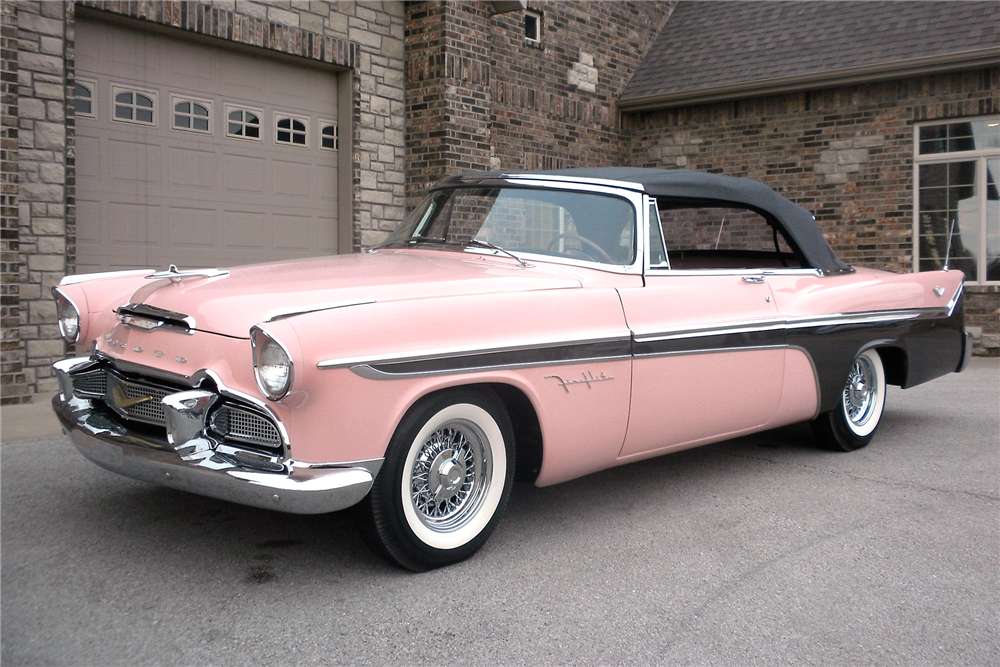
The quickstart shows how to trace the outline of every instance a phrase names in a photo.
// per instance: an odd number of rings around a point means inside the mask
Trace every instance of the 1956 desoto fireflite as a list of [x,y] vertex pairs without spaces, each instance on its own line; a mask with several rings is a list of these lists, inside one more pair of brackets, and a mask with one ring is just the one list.
[[964,367],[971,349],[963,325],[961,272],[939,271],[900,275],[848,266],[834,255],[808,212],[757,182],[697,172],[610,168],[526,173],[483,173],[450,177],[439,183],[384,243],[359,254],[225,269],[148,270],[69,276],[55,289],[61,334],[87,355],[55,363],[61,391],[52,403],[68,434],[85,457],[116,473],[208,496],[291,513],[325,513],[356,506],[363,532],[377,550],[406,569],[423,570],[467,558],[485,542],[504,510],[515,477],[545,486],[625,463],[810,419],[819,440],[837,450],[855,450],[871,441],[885,408],[886,385],[913,386]]

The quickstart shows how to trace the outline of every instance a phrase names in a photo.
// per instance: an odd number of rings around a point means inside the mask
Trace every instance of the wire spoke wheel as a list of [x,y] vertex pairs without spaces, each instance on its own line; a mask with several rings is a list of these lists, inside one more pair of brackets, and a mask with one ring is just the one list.
[[492,463],[484,447],[486,435],[474,424],[466,420],[447,423],[425,440],[416,456],[410,475],[410,496],[416,515],[425,526],[436,531],[449,531],[461,526],[467,518],[476,513],[488,491]]
[[823,444],[836,451],[852,451],[865,446],[870,442],[880,422],[885,406],[886,386],[884,366],[877,349],[869,349],[860,353],[853,363],[848,373],[837,408],[819,415],[812,423],[813,431]]
[[513,429],[504,406],[492,391],[456,388],[433,395],[419,402],[404,416],[388,447],[383,467],[364,503],[362,530],[370,545],[390,560],[408,569],[421,571],[453,563],[468,557],[484,544],[500,519],[512,488],[514,465]]

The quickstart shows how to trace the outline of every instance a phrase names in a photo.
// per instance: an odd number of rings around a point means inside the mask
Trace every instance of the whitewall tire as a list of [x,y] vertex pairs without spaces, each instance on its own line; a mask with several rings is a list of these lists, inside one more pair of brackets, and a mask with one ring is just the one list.
[[398,564],[412,570],[421,571],[462,560],[480,548],[495,527],[505,507],[512,485],[514,465],[514,445],[511,425],[503,406],[492,392],[478,389],[458,390],[438,393],[416,404],[402,420],[389,446],[383,468],[361,510],[366,535],[376,550]]

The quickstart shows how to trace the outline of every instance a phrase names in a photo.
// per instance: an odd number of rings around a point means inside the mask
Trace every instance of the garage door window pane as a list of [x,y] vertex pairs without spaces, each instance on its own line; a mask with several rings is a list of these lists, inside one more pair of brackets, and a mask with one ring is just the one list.
[[229,108],[227,115],[227,136],[234,137],[254,139],[260,139],[260,119],[258,113],[244,109],[235,109]]
[[152,96],[135,91],[125,90],[115,92],[115,99],[114,119],[152,125],[154,121],[154,102]]
[[324,124],[321,129],[321,149],[328,150],[338,150],[339,146],[339,130],[337,124]]
[[303,120],[287,117],[277,117],[276,128],[276,142],[304,146],[306,145],[306,125]]
[[204,104],[192,101],[175,101],[174,108],[174,128],[179,129],[188,130],[205,133],[209,133],[209,119],[210,113],[208,107]]
[[76,113],[82,116],[93,116],[93,106],[94,88],[93,84],[77,82],[75,85],[75,100],[74,104]]

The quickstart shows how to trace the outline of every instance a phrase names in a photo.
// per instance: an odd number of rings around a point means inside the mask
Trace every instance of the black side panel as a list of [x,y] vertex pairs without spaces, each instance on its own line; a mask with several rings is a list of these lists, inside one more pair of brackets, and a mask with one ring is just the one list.
[[964,317],[961,300],[950,317],[917,319],[881,324],[842,325],[788,330],[787,345],[805,349],[815,364],[820,386],[820,413],[835,409],[854,359],[863,349],[874,347],[895,347],[904,351],[908,364],[902,388],[910,388],[954,371],[961,361],[964,335]]

